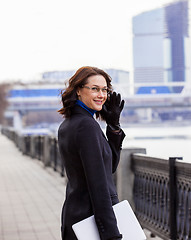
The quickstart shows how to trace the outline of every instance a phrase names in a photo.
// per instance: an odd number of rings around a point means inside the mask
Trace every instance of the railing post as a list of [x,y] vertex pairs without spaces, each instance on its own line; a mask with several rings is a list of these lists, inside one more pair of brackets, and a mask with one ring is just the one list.
[[176,167],[175,165],[176,159],[182,160],[182,158],[180,157],[170,157],[169,160],[169,184],[170,202],[169,206],[170,205],[169,209],[170,211],[169,221],[170,225],[170,239],[173,240],[177,240],[177,190]]
[[122,149],[120,157],[120,162],[117,170],[116,177],[117,183],[116,181],[118,196],[120,200],[120,201],[126,199],[128,200],[132,208],[134,209],[133,191],[134,179],[134,173],[132,168],[133,166],[132,159],[132,155],[136,153],[139,153],[146,154],[146,149],[144,148],[125,148],[127,149]]
[[55,137],[54,140],[54,171],[57,171],[57,142]]

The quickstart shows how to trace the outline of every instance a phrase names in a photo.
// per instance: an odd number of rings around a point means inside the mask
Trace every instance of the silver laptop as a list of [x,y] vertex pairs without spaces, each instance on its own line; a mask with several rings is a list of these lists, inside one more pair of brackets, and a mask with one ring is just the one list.
[[[117,225],[121,234],[123,235],[123,240],[146,240],[146,237],[130,205],[127,200],[125,200],[113,206],[114,211],[117,221]],[[91,216],[73,225],[72,227],[78,240],[100,240],[100,239],[97,227],[95,221],[94,216]]]

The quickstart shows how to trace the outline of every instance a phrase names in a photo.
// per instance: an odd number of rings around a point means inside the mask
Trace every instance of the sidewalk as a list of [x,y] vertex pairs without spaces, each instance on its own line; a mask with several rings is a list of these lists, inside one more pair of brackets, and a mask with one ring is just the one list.
[[[44,169],[40,161],[31,158],[22,154],[11,141],[4,136],[0,134],[0,240],[61,240],[60,233],[60,215],[62,206],[65,196],[65,180],[57,173],[50,168]],[[148,238],[147,239],[159,240],[161,238],[149,238],[150,234],[147,230],[145,232]]]
[[59,174],[50,169],[48,171],[44,169],[40,162],[23,155],[15,146],[14,143],[9,140],[4,136],[0,134],[0,240],[60,240],[60,217],[61,209],[65,196],[65,185],[64,178],[59,177]]

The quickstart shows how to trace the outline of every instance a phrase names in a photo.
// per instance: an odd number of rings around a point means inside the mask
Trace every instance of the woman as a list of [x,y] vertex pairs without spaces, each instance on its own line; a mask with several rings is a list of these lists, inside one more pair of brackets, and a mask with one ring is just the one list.
[[[62,98],[63,108],[58,111],[64,115],[65,119],[59,128],[58,137],[59,148],[68,179],[65,202],[62,211],[62,240],[75,240],[77,239],[72,229],[73,224],[86,218],[94,214],[101,240],[108,240],[121,239],[122,237],[117,227],[116,220],[112,207],[115,204],[119,202],[115,186],[113,182],[112,175],[116,170],[119,161],[121,145],[125,135],[120,128],[119,121],[120,114],[124,105],[124,100],[121,101],[120,95],[112,92],[111,79],[107,73],[100,69],[93,67],[81,67],[69,80],[69,85],[62,94]],[[107,124],[106,138],[99,125],[93,116],[95,113],[97,117],[105,120]]]

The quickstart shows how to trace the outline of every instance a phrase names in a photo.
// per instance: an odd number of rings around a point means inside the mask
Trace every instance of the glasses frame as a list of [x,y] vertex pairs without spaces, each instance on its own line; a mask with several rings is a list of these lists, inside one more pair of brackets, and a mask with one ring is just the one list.
[[[99,93],[101,89],[101,92],[105,95],[109,94],[111,92],[107,89],[109,88],[92,87],[90,87],[88,86],[82,85],[81,88],[85,88],[91,90],[93,94],[94,93]],[[105,91],[106,89],[106,93]]]

